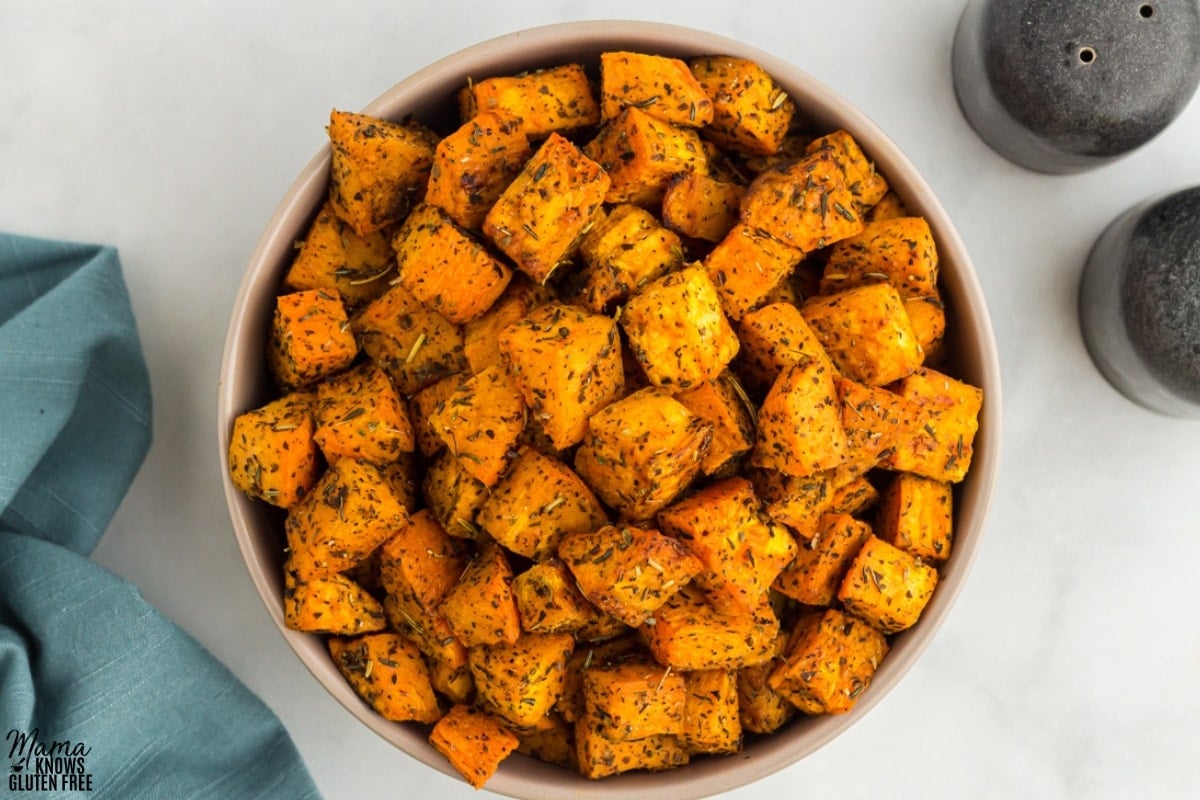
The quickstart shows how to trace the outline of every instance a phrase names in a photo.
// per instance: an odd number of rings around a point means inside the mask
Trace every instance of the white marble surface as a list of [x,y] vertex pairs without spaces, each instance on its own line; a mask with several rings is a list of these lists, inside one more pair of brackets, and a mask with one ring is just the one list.
[[244,264],[282,192],[320,144],[330,107],[359,108],[406,73],[478,40],[544,22],[590,18],[644,18],[691,25],[738,38],[789,59],[843,93],[890,133],[929,179],[973,254],[994,318],[1004,377],[1005,431],[1001,477],[988,530],[970,580],[927,655],[865,719],[818,754],[731,797],[958,798],[1179,798],[1200,796],[1200,634],[1197,569],[1200,564],[1200,425],[1156,417],[1121,398],[1095,372],[1079,338],[1074,305],[1077,277],[1089,246],[1111,217],[1142,197],[1200,181],[1200,99],[1152,144],[1117,163],[1073,178],[1037,176],[1000,160],[974,135],[956,108],[947,64],[961,0],[856,0],[852,2],[606,2],[484,3],[450,0],[418,5],[394,0],[180,3],[3,1],[0,5],[0,227],[24,234],[111,243],[120,249],[153,377],[156,436],[153,451],[95,557],[142,587],[145,595],[220,657],[282,717],[327,798],[480,797],[391,749],[335,705],[288,651],[253,591],[235,545],[221,490],[215,415],[216,376],[228,315]]

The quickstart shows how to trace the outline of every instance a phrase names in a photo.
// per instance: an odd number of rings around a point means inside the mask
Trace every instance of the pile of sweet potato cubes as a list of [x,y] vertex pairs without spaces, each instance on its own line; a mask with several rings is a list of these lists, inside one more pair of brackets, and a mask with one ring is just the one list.
[[246,494],[286,509],[285,618],[290,628],[327,636],[331,657],[362,698],[387,719],[430,724],[430,741],[476,787],[515,749],[592,777],[685,765],[694,755],[738,753],[745,734],[770,734],[797,714],[845,713],[868,686],[895,633],[916,624],[952,547],[952,487],[968,473],[982,391],[942,372],[946,317],[939,298],[937,249],[927,221],[909,214],[850,134],[806,131],[789,96],[756,63],[727,55],[681,59],[608,51],[592,76],[580,63],[469,82],[458,95],[462,126],[443,137],[421,125],[333,111],[331,188],[282,282],[268,349],[280,397],[236,420],[228,459],[233,481]]

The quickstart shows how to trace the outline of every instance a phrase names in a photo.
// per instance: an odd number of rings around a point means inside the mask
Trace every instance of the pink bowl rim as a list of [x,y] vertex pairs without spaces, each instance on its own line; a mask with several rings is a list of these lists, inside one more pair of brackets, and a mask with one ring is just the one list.
[[[752,784],[812,754],[864,717],[906,674],[942,625],[976,557],[990,507],[1000,461],[1001,411],[999,359],[983,292],[963,242],[931,188],[895,144],[860,110],[805,71],[770,53],[717,34],[673,24],[625,20],[598,20],[552,24],[496,36],[444,57],[398,82],[361,111],[396,118],[421,106],[442,105],[467,78],[594,57],[602,50],[627,49],[684,57],[726,53],[757,61],[790,93],[804,113],[821,129],[844,128],[855,136],[909,207],[928,219],[937,241],[942,268],[942,285],[951,313],[958,363],[954,374],[984,389],[985,398],[971,471],[957,493],[955,552],[943,570],[941,583],[917,627],[896,637],[871,686],[850,713],[795,721],[781,732],[749,743],[744,753],[731,758],[702,758],[685,768],[659,773],[632,773],[593,782],[522,756],[510,757],[486,786],[487,790],[516,798],[568,797],[601,799],[619,795],[693,800]],[[239,549],[261,600],[286,642],[325,689],[368,728],[426,765],[457,778],[458,774],[425,740],[422,728],[384,721],[351,690],[331,662],[320,638],[287,629],[283,623],[280,575],[268,555],[280,542],[265,542],[255,531],[272,517],[233,488],[226,465],[232,420],[264,399],[261,373],[265,299],[273,296],[288,256],[325,190],[330,153],[326,144],[299,174],[270,219],[244,273],[231,314],[218,381],[218,448],[226,499]]]

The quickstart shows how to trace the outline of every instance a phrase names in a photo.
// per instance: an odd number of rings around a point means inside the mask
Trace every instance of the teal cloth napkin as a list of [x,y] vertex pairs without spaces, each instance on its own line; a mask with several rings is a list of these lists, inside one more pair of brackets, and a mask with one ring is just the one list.
[[317,798],[317,792],[295,748],[276,717],[203,647],[144,601],[137,588],[88,559],[141,464],[151,440],[150,384],[117,254],[112,248],[57,242],[0,234],[0,738],[0,798],[112,798],[116,800],[207,798]]

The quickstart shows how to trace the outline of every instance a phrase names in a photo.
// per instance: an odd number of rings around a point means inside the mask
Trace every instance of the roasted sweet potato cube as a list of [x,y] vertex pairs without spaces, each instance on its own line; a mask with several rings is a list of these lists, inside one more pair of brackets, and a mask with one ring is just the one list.
[[481,546],[475,558],[469,563],[459,579],[438,607],[457,639],[469,648],[515,642],[520,634],[519,614],[511,586],[513,573],[502,550],[492,542]]
[[319,385],[314,438],[329,461],[344,457],[355,458],[381,465],[395,461],[402,452],[412,452],[416,447],[415,436],[406,404],[386,374],[374,362],[366,362],[358,367],[329,379]]
[[745,314],[737,327],[741,344],[737,367],[749,390],[761,396],[767,392],[786,368],[805,358],[827,363],[832,372],[832,365],[823,347],[798,309],[790,303],[771,303]]
[[786,654],[788,637],[782,634],[776,638],[774,658],[737,670],[737,695],[739,720],[744,730],[759,734],[772,734],[797,714],[797,707],[769,686],[768,680],[771,674],[782,661],[782,656]]
[[712,435],[712,424],[694,415],[682,404],[660,389],[651,387],[634,393],[606,407],[591,418],[587,436],[575,453],[575,470],[603,501],[633,521],[649,519],[689,485],[698,473]]
[[861,208],[869,208],[879,202],[889,190],[886,179],[875,170],[874,163],[866,156],[853,136],[843,129],[818,137],[807,146],[807,153],[827,152],[838,163],[844,173],[847,186]]
[[832,294],[810,298],[800,310],[836,367],[846,377],[872,386],[882,386],[904,378],[921,365],[924,356],[900,297],[893,286],[885,282],[863,285]]
[[944,340],[947,324],[945,306],[938,296],[910,298],[904,301],[904,306],[916,337],[924,355],[924,365],[935,366],[941,362],[944,356]]
[[397,261],[397,282],[406,288],[421,303],[454,324],[462,324],[478,317],[488,310],[505,289],[512,276],[511,269],[488,252],[481,243],[456,224],[437,207],[424,202],[413,209],[393,238]]
[[566,566],[559,559],[550,559],[535,564],[515,577],[512,585],[520,616],[522,630],[531,633],[547,633],[574,632],[595,619],[602,613],[586,599],[576,585],[574,577]]
[[613,741],[627,741],[657,735],[681,735],[684,730],[684,716],[687,694],[684,677],[648,659],[639,659],[607,666],[594,666],[583,672],[582,682],[585,716],[593,720],[600,734]]
[[327,201],[311,224],[299,249],[285,276],[283,287],[286,292],[323,289],[337,291],[347,307],[356,307],[376,298],[388,288],[387,278],[394,269],[394,256],[388,237],[378,231],[361,238],[349,224],[336,215]]
[[721,307],[719,296],[712,280],[702,267],[692,266],[666,275],[638,289],[625,304],[620,322],[628,338],[631,349],[653,385],[672,389],[686,389],[700,382],[714,378],[721,373],[738,352],[739,342]]
[[512,76],[498,76],[471,82],[458,95],[461,119],[465,122],[486,111],[505,110],[520,119],[520,130],[532,138],[539,139],[553,132],[568,132],[600,123],[600,107],[594,96],[591,84],[582,65],[571,63]]
[[444,449],[445,444],[429,421],[432,414],[439,409],[454,392],[462,381],[461,374],[454,374],[441,379],[424,387],[409,398],[409,411],[416,442],[421,454],[428,458],[435,456]]
[[231,479],[235,487],[249,496],[282,508],[288,508],[300,500],[316,483],[320,475],[318,450],[313,438],[314,426],[312,415],[313,397],[311,393],[293,393],[241,414],[235,419],[229,445],[228,464]]
[[889,190],[866,214],[867,221],[879,221],[901,217],[911,216],[904,203],[894,192]]
[[583,674],[587,669],[620,663],[636,658],[644,657],[645,649],[636,635],[627,628],[626,634],[598,643],[587,643],[579,642],[568,661],[563,690],[555,709],[566,722],[573,722],[584,716],[583,683]]
[[518,739],[503,722],[493,715],[464,704],[456,704],[440,719],[430,732],[429,743],[476,789],[482,788],[498,768],[500,763],[519,746]]
[[343,458],[329,467],[313,490],[289,510],[285,526],[291,562],[300,578],[325,577],[349,569],[363,559],[407,521],[407,512],[377,467],[359,460]]
[[891,634],[907,629],[916,623],[937,586],[939,576],[937,570],[917,557],[873,536],[868,538],[851,563],[839,589],[837,597],[847,611],[860,617],[884,633]]
[[518,387],[501,365],[494,365],[460,382],[451,395],[436,408],[428,419],[430,425],[467,472],[486,486],[494,486],[507,468],[524,425],[525,407]]
[[847,481],[835,490],[832,501],[827,509],[827,513],[834,513],[845,514],[853,516],[862,514],[873,506],[879,499],[879,492],[866,476],[858,476]]
[[804,255],[802,251],[778,241],[755,229],[743,224],[736,224],[708,255],[703,262],[721,300],[722,307],[731,320],[737,321],[759,306],[775,287],[783,281]]
[[914,422],[908,429],[909,435],[901,439],[883,465],[889,469],[916,473],[933,479],[956,483],[966,477],[973,455],[973,443],[978,427],[983,398],[981,389],[928,368],[921,368],[898,383],[895,389],[900,396],[919,407]]
[[350,330],[346,311],[336,290],[317,289],[291,293],[277,297],[268,351],[268,362],[272,373],[282,387],[289,389],[307,386],[350,365],[358,354],[358,346]]
[[361,236],[366,236],[399,221],[408,211],[413,199],[421,193],[428,180],[438,139],[436,134],[416,122],[395,123],[366,115],[334,110],[331,114],[328,132],[332,151],[330,201],[335,212]]
[[685,674],[686,697],[681,741],[691,753],[725,754],[740,752],[742,745],[742,726],[739,713],[738,684],[737,671],[717,669],[695,671]]
[[841,420],[841,409],[830,368],[820,360],[801,357],[797,362],[786,368],[773,385],[762,405],[758,414],[759,431],[755,449],[751,458],[755,466],[778,470],[789,475],[805,476],[837,466],[846,458],[846,436]]
[[574,725],[555,715],[551,715],[545,719],[552,725],[544,730],[517,733],[519,741],[518,752],[528,755],[541,761],[576,771],[575,758]]
[[872,469],[907,434],[917,409],[908,401],[885,389],[871,386],[837,376],[834,380],[841,406],[841,418],[847,441],[847,457],[840,469],[850,469],[860,474]]
[[362,350],[386,372],[401,393],[410,395],[443,378],[465,370],[467,366],[460,329],[441,315],[426,308],[402,286],[394,285],[383,295],[371,303],[353,321]]
[[611,181],[604,198],[605,203],[633,203],[650,208],[660,205],[668,184],[676,174],[691,172],[707,172],[707,156],[695,129],[672,124],[657,118],[637,107],[627,107],[615,118],[605,123],[595,138],[583,147],[589,158],[601,165]]
[[[430,665],[437,664],[437,680],[458,679],[457,672],[467,670],[467,649],[455,636],[444,616],[437,610],[428,611],[422,608],[411,591],[404,588],[393,591],[396,587],[388,586],[383,599],[384,612],[391,628],[408,636],[416,643],[420,652],[426,656]],[[386,579],[396,576],[394,572],[382,576]],[[436,676],[431,671],[431,680]]]
[[926,219],[919,217],[905,217],[867,223],[861,233],[839,242],[832,247],[825,265],[821,286],[822,293],[829,294],[866,283],[885,281],[891,283],[903,300],[936,295],[938,278],[938,255],[932,233]]
[[390,595],[409,594],[425,611],[434,611],[456,584],[467,562],[460,544],[446,533],[429,509],[422,509],[412,515],[405,525],[379,547],[381,580]]
[[817,529],[807,543],[801,546],[795,558],[780,574],[774,584],[775,590],[806,605],[817,606],[831,606],[851,561],[872,532],[871,526],[846,514],[825,514],[821,518]]
[[284,615],[285,626],[293,630],[312,633],[348,635],[378,631],[386,628],[386,618],[381,604],[359,584],[344,575],[336,574],[325,577],[304,578],[296,576],[285,566]]
[[751,467],[746,473],[758,495],[766,505],[767,514],[773,519],[788,526],[806,540],[815,533],[820,517],[832,504],[836,488],[834,480],[836,470],[820,471],[807,476],[793,476],[771,469],[763,469]]
[[393,721],[435,722],[442,715],[430,681],[427,668],[415,643],[396,633],[372,633],[356,638],[332,637],[327,644],[334,663],[356,692],[384,718]]
[[611,179],[604,169],[567,140],[555,132],[542,144],[488,212],[482,227],[484,234],[526,274],[537,283],[544,284],[558,265],[572,256],[580,239],[594,220],[609,189]]
[[773,154],[778,150],[791,125],[796,108],[789,96],[760,65],[748,59],[724,55],[713,55],[693,59],[690,63],[691,70],[713,102],[713,121],[705,128],[704,135],[724,148],[746,156]]
[[684,260],[680,236],[661,225],[653,214],[638,206],[623,203],[615,207],[598,221],[585,236],[580,246],[580,255],[585,263],[580,276],[581,285],[576,295],[580,304],[594,312],[601,312],[616,302],[623,300],[638,287],[679,267]]
[[427,662],[431,683],[436,692],[443,696],[452,704],[465,703],[471,702],[475,695],[474,681],[468,666],[464,663],[456,663],[436,657],[427,656]]
[[608,317],[590,313],[578,306],[551,303],[533,310],[526,318],[503,329],[499,336],[499,347],[505,363],[520,389],[531,415],[541,426],[555,448],[564,449],[579,442],[587,432],[589,418],[623,394],[624,382],[621,350],[616,323]]
[[660,771],[683,766],[689,763],[689,755],[677,736],[661,735],[620,742],[611,740],[601,733],[595,720],[585,716],[575,722],[576,761],[580,775],[590,779],[597,779],[621,773],[639,770]]
[[586,483],[565,464],[530,447],[522,447],[510,470],[493,489],[479,511],[476,519],[477,525],[508,550],[526,557],[539,560],[554,556],[562,537],[569,533],[594,530],[608,523],[607,515]]
[[773,154],[744,156],[739,163],[741,170],[753,176],[773,168],[786,165],[802,159],[809,154],[808,147],[816,138],[812,133],[794,127],[786,133],[781,141],[777,150]]
[[455,131],[440,141],[437,146],[424,201],[440,208],[458,225],[471,229],[479,228],[490,208],[527,161],[532,151],[520,118],[502,109],[482,111],[465,122]]
[[885,541],[928,562],[942,562],[950,556],[953,531],[953,493],[950,483],[931,479],[909,473],[899,473],[891,481],[882,494],[875,534]]
[[713,176],[693,171],[677,176],[669,181],[663,198],[661,211],[664,224],[669,228],[687,237],[712,242],[720,242],[737,223],[740,205],[745,189],[743,185],[721,180]]
[[740,217],[742,222],[806,253],[825,247],[861,232],[863,225],[855,198],[847,186],[841,169],[831,156],[824,152],[819,152],[794,163],[770,169],[758,175],[746,191],[740,209]]
[[702,382],[675,395],[675,399],[697,417],[713,424],[713,433],[710,445],[701,462],[700,468],[701,474],[712,475],[751,449],[754,443],[754,415],[757,411],[732,373],[726,371],[714,379]]
[[888,645],[884,635],[862,621],[834,609],[811,613],[800,618],[791,634],[786,655],[767,679],[770,686],[807,714],[842,713],[851,710],[861,694],[869,686],[878,666],[888,651]]
[[659,512],[658,519],[661,530],[682,540],[690,552],[698,558],[704,568],[694,581],[717,611],[730,614],[751,613],[761,605],[771,584],[797,553],[796,543],[786,528],[770,519],[763,510],[750,482],[743,477],[732,477],[717,482]]
[[655,530],[624,526],[606,526],[596,531],[571,534],[564,537],[559,547],[559,556],[573,574],[580,590],[591,603],[633,627],[643,624],[651,614],[699,573],[703,565],[678,541]]
[[658,55],[624,51],[611,51],[600,54],[601,83],[600,88],[601,120],[606,121],[616,118],[627,107],[634,106],[655,117],[671,123],[693,127],[703,127],[712,121],[713,111],[712,102],[685,62],[679,59]]
[[490,309],[481,316],[463,325],[464,349],[471,373],[478,373],[490,366],[503,363],[499,343],[499,334],[506,327],[521,320],[535,308],[552,301],[554,297],[551,289],[533,283],[523,274],[518,273]]
[[450,535],[467,539],[476,539],[479,534],[475,521],[476,513],[485,501],[488,493],[487,487],[468,472],[459,460],[448,451],[444,449],[427,468],[422,487],[423,497],[439,522]]
[[658,663],[687,672],[699,669],[734,669],[770,659],[779,631],[779,621],[766,599],[751,613],[726,614],[716,610],[698,589],[690,586],[672,595],[638,631]]
[[531,634],[527,633],[512,642],[471,648],[467,654],[476,689],[477,703],[518,727],[530,727],[545,718],[559,698],[563,690],[568,659],[574,647],[574,638],[569,634]]

